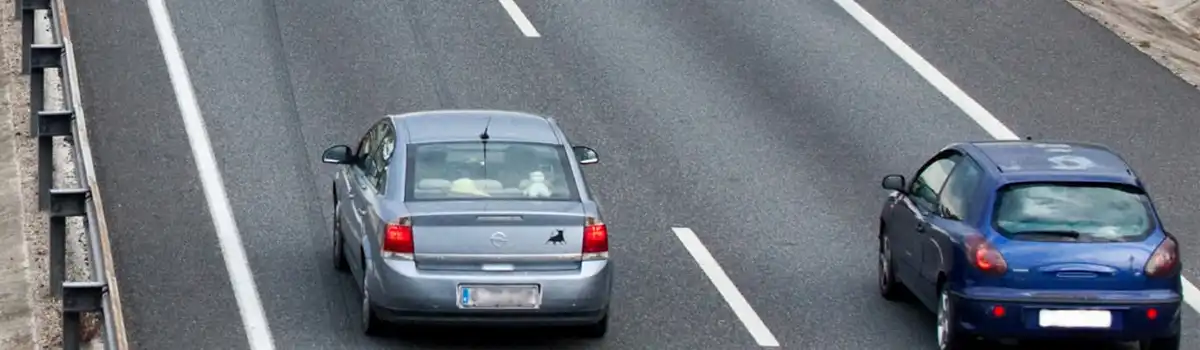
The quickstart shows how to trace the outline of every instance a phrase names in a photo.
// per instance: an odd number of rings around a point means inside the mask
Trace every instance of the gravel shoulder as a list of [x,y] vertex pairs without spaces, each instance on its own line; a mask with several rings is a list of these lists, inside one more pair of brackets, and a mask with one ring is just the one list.
[[1066,0],[1087,15],[1093,18],[1182,78],[1194,86],[1200,87],[1200,0]]
[[30,281],[26,272],[30,270],[29,250],[26,244],[26,231],[22,227],[26,216],[22,187],[25,177],[20,166],[18,145],[20,137],[16,131],[15,120],[20,120],[23,101],[27,101],[28,91],[25,78],[19,75],[20,59],[20,22],[13,19],[13,6],[0,6],[0,41],[0,180],[0,236],[0,288],[0,349],[31,349],[34,343],[33,311],[35,307],[30,294]]

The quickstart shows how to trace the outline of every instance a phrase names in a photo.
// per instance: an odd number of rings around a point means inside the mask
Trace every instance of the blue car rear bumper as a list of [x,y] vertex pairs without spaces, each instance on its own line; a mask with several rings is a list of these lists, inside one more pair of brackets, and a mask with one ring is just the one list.
[[[988,287],[969,287],[951,293],[961,330],[988,338],[1043,339],[1066,338],[1085,338],[1120,341],[1136,341],[1177,335],[1180,331],[1180,316],[1182,299],[1179,293],[1167,290],[1123,291],[1079,291],[1049,290],[1043,291]],[[1039,325],[1039,312],[1044,309],[1057,310],[1109,310],[1113,316],[1111,326],[1107,328],[1044,328]],[[1002,316],[995,315],[992,309],[999,305],[1005,310]]]

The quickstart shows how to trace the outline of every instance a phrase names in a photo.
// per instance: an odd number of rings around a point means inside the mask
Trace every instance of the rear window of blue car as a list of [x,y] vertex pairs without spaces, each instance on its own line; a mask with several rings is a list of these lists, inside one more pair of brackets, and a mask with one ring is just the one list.
[[1000,190],[992,221],[995,229],[1010,239],[1090,242],[1137,241],[1144,239],[1155,227],[1154,215],[1147,196],[1140,188],[1116,184],[1076,183],[1026,183],[1006,186]]

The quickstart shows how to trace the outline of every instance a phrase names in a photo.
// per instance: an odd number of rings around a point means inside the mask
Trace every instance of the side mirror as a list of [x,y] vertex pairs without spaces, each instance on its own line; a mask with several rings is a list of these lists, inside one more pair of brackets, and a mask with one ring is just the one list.
[[578,162],[585,165],[590,164],[594,164],[599,162],[598,155],[596,151],[588,147],[584,146],[574,146],[573,148],[574,154]]
[[885,176],[882,180],[881,184],[884,189],[898,191],[903,193],[905,190],[905,178],[901,175],[891,174]]
[[350,148],[345,145],[336,145],[326,149],[323,153],[322,158],[322,162],[330,164],[348,164],[353,162],[354,156]]

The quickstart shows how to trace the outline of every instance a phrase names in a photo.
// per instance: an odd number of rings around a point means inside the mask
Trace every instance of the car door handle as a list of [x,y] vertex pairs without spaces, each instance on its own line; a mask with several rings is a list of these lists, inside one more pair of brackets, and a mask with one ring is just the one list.
[[367,211],[364,209],[356,208],[356,212],[360,215],[366,215]]
[[918,222],[916,225],[915,230],[918,232],[924,232],[926,231],[926,227],[925,223],[921,222]]
[[355,198],[357,196],[352,192],[347,194],[347,197],[351,199]]

